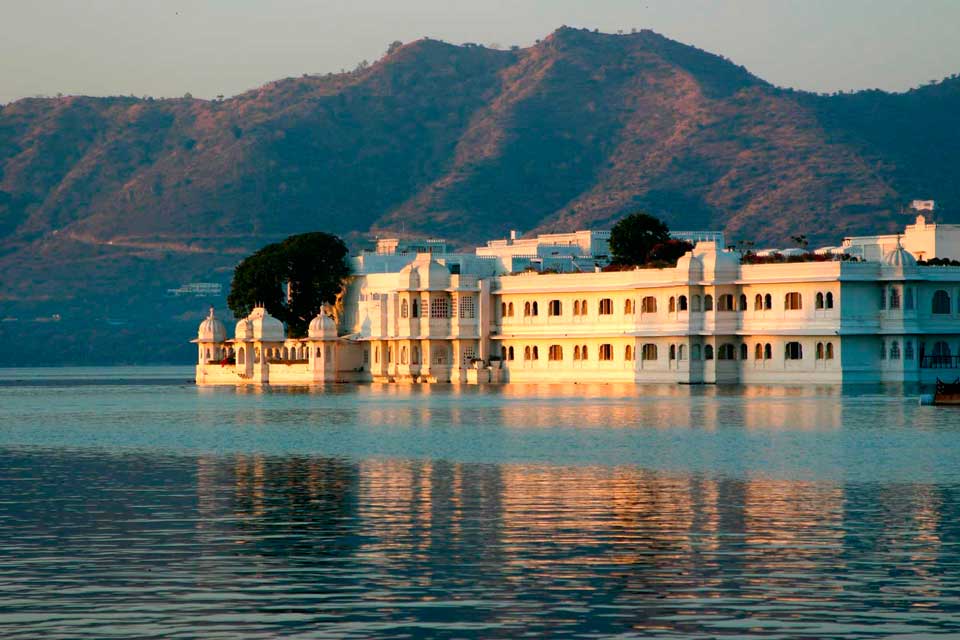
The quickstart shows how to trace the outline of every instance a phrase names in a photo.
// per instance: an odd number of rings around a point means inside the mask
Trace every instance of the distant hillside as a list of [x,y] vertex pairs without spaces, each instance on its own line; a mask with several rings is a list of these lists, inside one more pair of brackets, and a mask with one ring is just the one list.
[[[284,79],[224,101],[70,97],[20,100],[0,109],[0,303],[10,307],[0,315],[70,311],[95,320],[124,308],[134,317],[147,312],[162,326],[171,318],[159,292],[191,280],[229,281],[229,270],[242,254],[270,240],[304,230],[327,230],[357,240],[376,232],[437,235],[468,244],[517,230],[558,230],[606,226],[638,206],[666,218],[673,228],[725,229],[729,238],[782,245],[792,233],[805,233],[816,242],[834,243],[847,233],[898,229],[905,221],[898,208],[912,197],[936,198],[948,219],[960,209],[960,78],[898,94],[870,91],[829,97],[778,89],[725,59],[646,31],[629,35],[609,35],[562,28],[532,48],[507,51],[421,40],[407,45],[366,69],[348,74]],[[177,308],[187,324],[198,311]]]

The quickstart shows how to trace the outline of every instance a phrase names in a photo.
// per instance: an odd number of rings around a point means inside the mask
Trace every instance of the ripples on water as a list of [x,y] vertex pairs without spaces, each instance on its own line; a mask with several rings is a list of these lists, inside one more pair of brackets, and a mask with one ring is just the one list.
[[960,636],[960,483],[957,479],[959,416],[880,395],[840,394],[837,390],[538,387],[474,390],[361,387],[309,393],[238,394],[146,380],[139,384],[19,384],[0,387],[0,635],[13,638],[532,637],[681,637],[856,638]]

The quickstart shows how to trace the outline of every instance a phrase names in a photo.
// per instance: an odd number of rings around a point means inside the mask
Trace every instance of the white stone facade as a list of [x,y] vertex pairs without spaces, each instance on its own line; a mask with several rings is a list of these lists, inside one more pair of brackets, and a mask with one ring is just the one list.
[[357,275],[348,286],[338,327],[325,313],[319,316],[306,339],[286,339],[278,322],[259,310],[237,324],[237,337],[228,341],[213,317],[205,320],[198,335],[197,384],[307,384],[338,381],[424,382],[574,382],[771,383],[930,382],[960,376],[960,267],[918,266],[911,254],[898,245],[877,261],[836,260],[742,265],[738,254],[724,251],[713,242],[701,242],[672,268],[604,272],[483,276],[454,272],[428,254],[413,256],[399,271]]

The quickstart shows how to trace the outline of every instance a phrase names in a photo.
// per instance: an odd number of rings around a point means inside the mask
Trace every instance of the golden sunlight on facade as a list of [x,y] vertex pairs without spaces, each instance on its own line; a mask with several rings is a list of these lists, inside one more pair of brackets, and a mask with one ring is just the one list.
[[[403,253],[393,242],[379,252],[356,257],[339,319],[326,310],[313,319],[305,339],[286,338],[282,324],[260,307],[237,323],[234,339],[227,339],[223,324],[212,315],[199,326],[197,384],[312,384],[338,381],[489,383],[501,382],[758,383],[932,382],[938,377],[960,376],[960,266],[924,266],[899,242],[874,259],[803,261],[745,265],[738,254],[710,241],[700,241],[672,267],[601,272],[606,236],[598,232],[543,236],[535,242],[498,241],[469,254],[450,254],[438,243],[436,252]],[[856,239],[863,254],[885,239],[876,239]],[[530,255],[510,255],[511,246]],[[520,262],[523,271],[505,271]]]

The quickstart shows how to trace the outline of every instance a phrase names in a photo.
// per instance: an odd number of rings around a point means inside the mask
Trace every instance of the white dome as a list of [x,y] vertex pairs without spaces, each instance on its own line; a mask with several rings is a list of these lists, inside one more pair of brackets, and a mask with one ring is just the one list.
[[244,318],[237,322],[235,329],[235,339],[242,340],[251,339],[253,336],[253,329],[251,321],[246,318]]
[[700,259],[703,266],[703,279],[709,280],[737,278],[739,274],[740,259],[737,253],[724,251],[714,242],[697,242],[693,250],[693,254]]
[[286,338],[282,323],[277,319],[273,317],[262,307],[255,307],[248,317],[252,330],[252,336],[254,340],[269,341],[282,341]]
[[444,289],[450,286],[450,271],[448,267],[432,259],[430,253],[418,254],[414,260],[401,270],[401,274],[409,274],[411,288],[417,288],[434,290],[439,289]]
[[689,281],[700,281],[703,277],[703,265],[701,261],[698,257],[694,256],[692,251],[688,251],[678,259],[676,266],[677,273]]
[[882,261],[885,266],[896,267],[900,268],[912,266],[916,266],[917,262],[915,258],[911,253],[907,251],[898,243],[896,248],[888,252],[883,256]]
[[333,318],[328,315],[322,310],[309,324],[308,333],[308,337],[312,339],[318,339],[335,338],[337,334],[336,324]]
[[197,341],[204,342],[223,342],[226,338],[226,332],[223,323],[215,317],[213,306],[211,307],[208,316],[199,324]]

